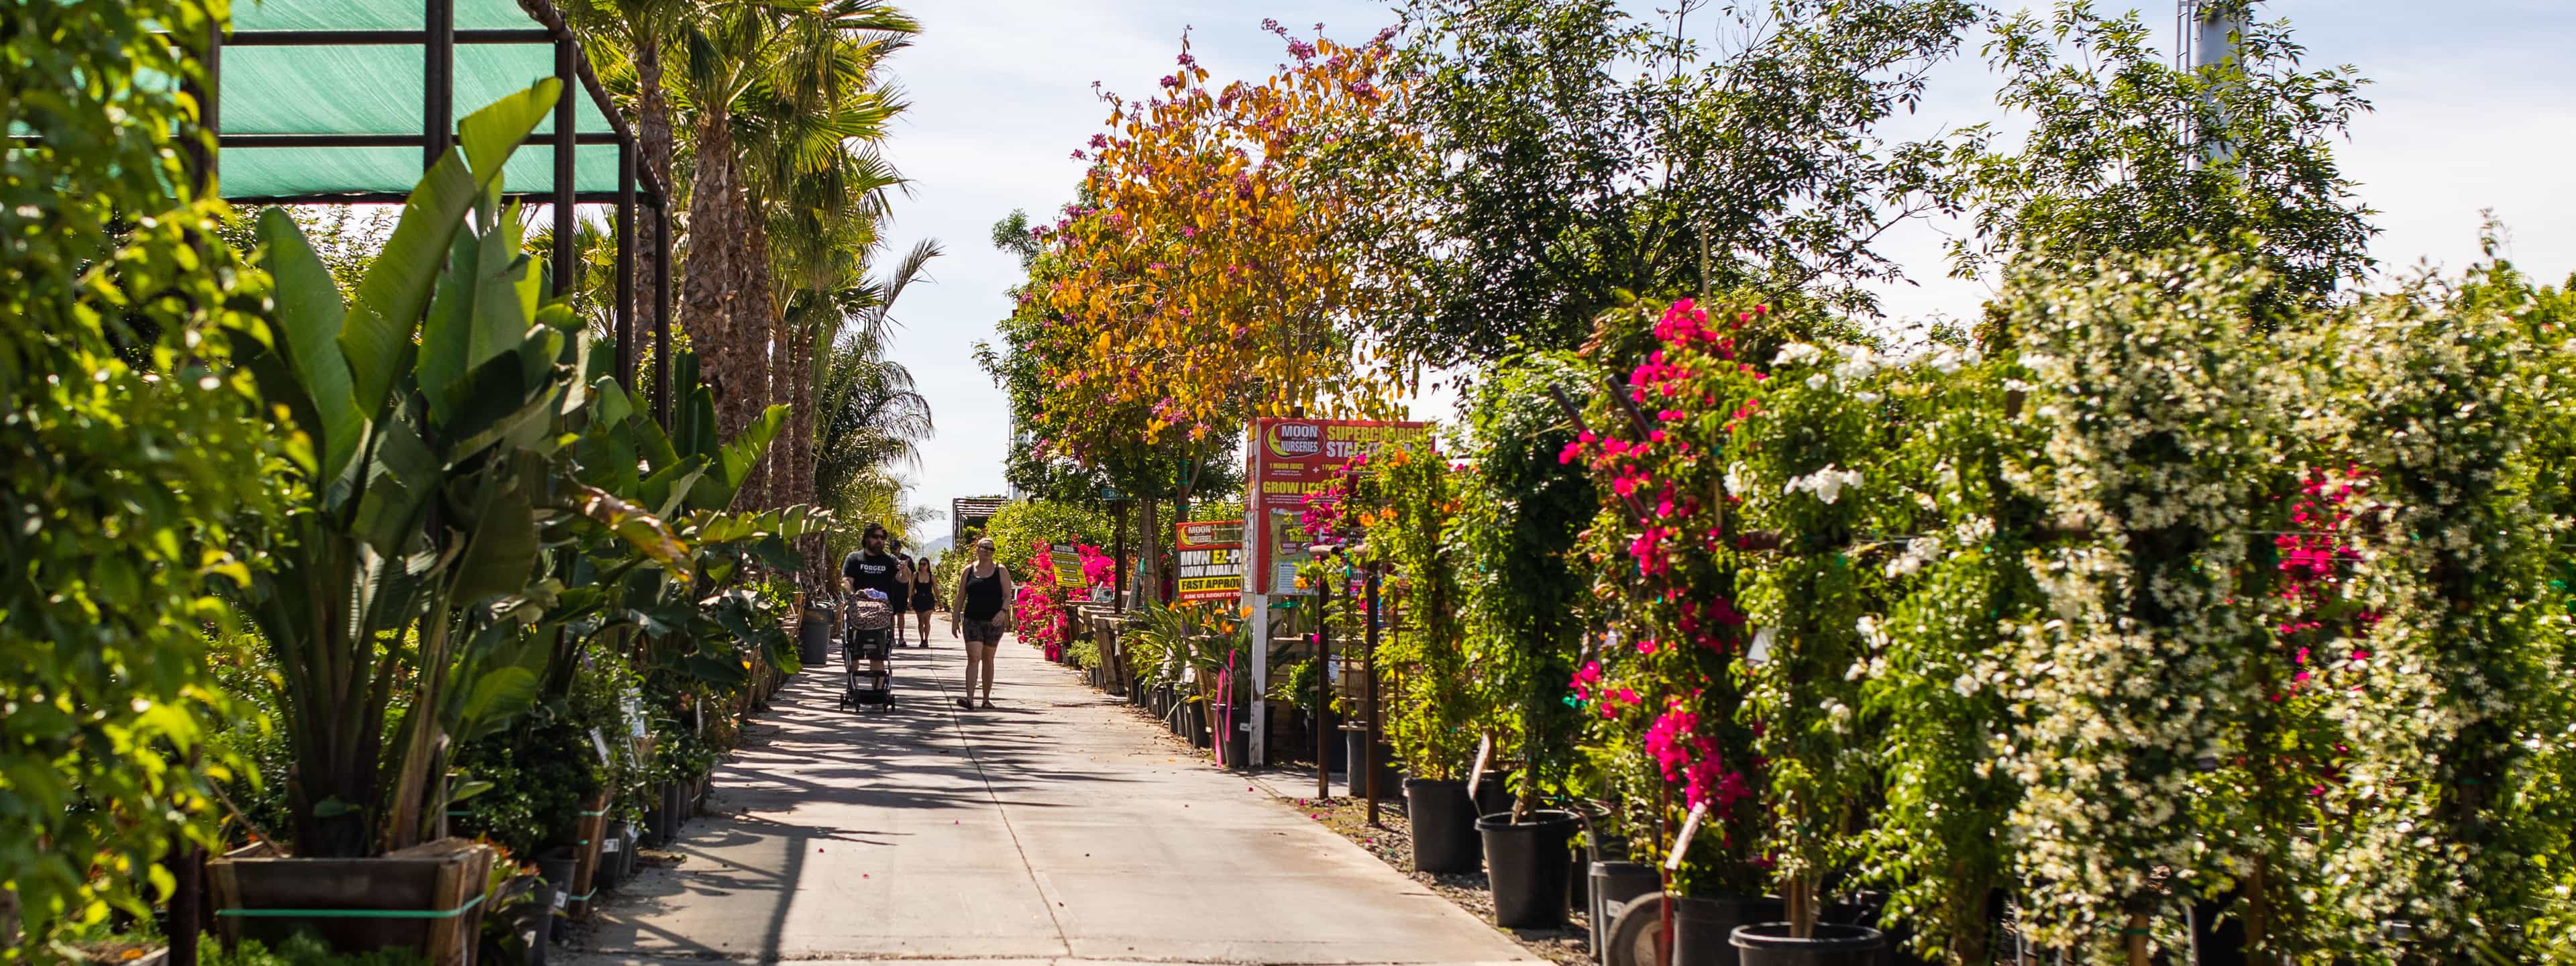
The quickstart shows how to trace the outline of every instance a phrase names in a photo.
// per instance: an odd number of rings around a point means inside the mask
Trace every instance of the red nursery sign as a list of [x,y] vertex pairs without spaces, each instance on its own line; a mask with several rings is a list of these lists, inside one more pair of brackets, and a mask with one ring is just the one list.
[[1294,570],[1305,555],[1307,542],[1298,522],[1309,494],[1325,491],[1353,455],[1375,452],[1390,445],[1406,448],[1427,448],[1430,444],[1429,424],[1420,422],[1262,418],[1254,421],[1247,476],[1248,504],[1267,525],[1260,526],[1245,590],[1269,594],[1294,594]]

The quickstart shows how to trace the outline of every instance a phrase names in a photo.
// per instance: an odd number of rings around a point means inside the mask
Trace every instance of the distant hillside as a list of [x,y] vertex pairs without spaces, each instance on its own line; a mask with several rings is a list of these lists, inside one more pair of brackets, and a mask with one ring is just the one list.
[[927,555],[939,556],[944,555],[953,547],[953,535],[943,531],[935,538],[917,548],[909,548],[905,551],[916,556]]

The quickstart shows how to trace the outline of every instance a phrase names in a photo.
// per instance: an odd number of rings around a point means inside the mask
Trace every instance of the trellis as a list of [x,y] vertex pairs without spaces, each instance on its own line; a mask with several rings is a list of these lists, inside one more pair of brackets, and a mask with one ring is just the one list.
[[503,182],[511,199],[550,206],[553,220],[552,295],[569,297],[581,276],[575,260],[578,204],[614,205],[615,269],[612,322],[618,380],[629,385],[639,360],[635,326],[639,202],[649,203],[655,227],[652,401],[656,418],[667,423],[672,282],[670,187],[639,164],[639,143],[617,113],[560,13],[542,0],[256,0],[235,5],[231,34],[205,37],[202,58],[205,89],[193,90],[220,151],[197,161],[202,181],[238,205],[400,203],[427,168],[454,145],[456,118],[550,75],[562,84],[557,108],[504,167]]

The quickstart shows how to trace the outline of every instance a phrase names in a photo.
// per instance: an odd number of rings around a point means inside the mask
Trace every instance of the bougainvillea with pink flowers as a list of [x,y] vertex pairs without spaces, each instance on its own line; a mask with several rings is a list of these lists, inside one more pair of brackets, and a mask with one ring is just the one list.
[[1582,547],[1610,633],[1594,642],[1571,684],[1588,722],[1586,748],[1635,828],[1674,827],[1694,807],[1707,811],[1678,880],[1694,894],[1759,895],[1765,875],[1758,836],[1763,814],[1748,799],[1761,783],[1753,749],[1757,727],[1744,717],[1744,692],[1733,671],[1753,640],[1735,598],[1743,535],[1729,518],[1734,504],[1724,485],[1726,439],[1739,421],[1758,409],[1765,376],[1738,353],[1763,310],[1712,311],[1687,298],[1667,306],[1648,302],[1605,316],[1591,352],[1592,362],[1619,374],[1604,391],[1585,394],[1582,428],[1556,459],[1588,470],[1603,496]]
[[1059,659],[1070,635],[1063,593],[1053,579],[1053,557],[1051,545],[1042,540],[1032,543],[1024,570],[1033,575],[1032,579],[1018,585],[1013,605],[1014,631],[1022,642],[1039,648],[1050,661]]

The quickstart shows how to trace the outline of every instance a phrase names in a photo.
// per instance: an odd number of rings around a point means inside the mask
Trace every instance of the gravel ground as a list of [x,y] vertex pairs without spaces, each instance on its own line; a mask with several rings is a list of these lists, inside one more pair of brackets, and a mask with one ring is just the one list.
[[[1402,799],[1380,801],[1380,819],[1385,827],[1372,827],[1366,823],[1366,802],[1347,797],[1327,800],[1293,799],[1294,803],[1311,817],[1366,849],[1386,863],[1483,920],[1491,921],[1493,908],[1486,876],[1481,871],[1473,874],[1434,874],[1417,871],[1412,865],[1410,840]],[[1561,930],[1501,930],[1535,955],[1568,966],[1587,966],[1592,963],[1585,909],[1578,907],[1568,910],[1568,928]]]

